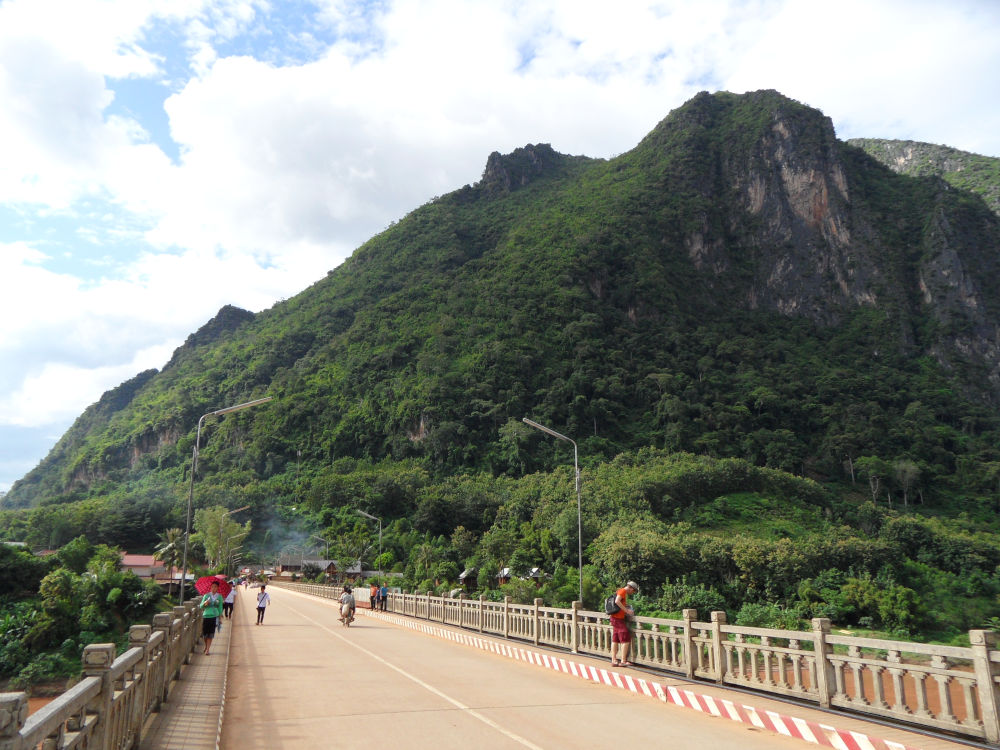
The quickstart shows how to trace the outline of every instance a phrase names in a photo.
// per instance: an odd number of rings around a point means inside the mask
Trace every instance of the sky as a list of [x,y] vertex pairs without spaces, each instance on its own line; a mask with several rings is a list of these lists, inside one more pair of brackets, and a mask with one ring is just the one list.
[[371,0],[0,0],[0,492],[35,467],[88,404],[142,370],[162,367],[185,338],[228,303],[257,312],[296,294],[337,266],[360,244],[423,203],[480,179],[489,153],[548,142],[559,152],[607,158],[629,150],[665,116],[700,91],[775,89],[830,116],[840,138],[873,137],[928,141],[1000,158],[1000,3],[996,0],[620,0]]

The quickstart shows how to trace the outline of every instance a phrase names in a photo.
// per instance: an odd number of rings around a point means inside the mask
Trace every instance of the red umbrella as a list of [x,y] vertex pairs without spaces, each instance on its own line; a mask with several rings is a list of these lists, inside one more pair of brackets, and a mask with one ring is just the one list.
[[205,594],[210,592],[212,584],[218,584],[219,588],[219,593],[223,596],[227,596],[231,589],[231,585],[226,581],[224,576],[206,576],[198,579],[195,583],[195,588],[200,594]]

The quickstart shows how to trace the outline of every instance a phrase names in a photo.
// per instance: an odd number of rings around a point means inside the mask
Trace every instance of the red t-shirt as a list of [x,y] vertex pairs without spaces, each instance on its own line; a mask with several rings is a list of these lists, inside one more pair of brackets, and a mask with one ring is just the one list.
[[620,598],[623,604],[620,607],[619,611],[610,615],[611,618],[624,619],[626,615],[624,604],[627,604],[628,587],[624,587],[616,591],[618,597]]

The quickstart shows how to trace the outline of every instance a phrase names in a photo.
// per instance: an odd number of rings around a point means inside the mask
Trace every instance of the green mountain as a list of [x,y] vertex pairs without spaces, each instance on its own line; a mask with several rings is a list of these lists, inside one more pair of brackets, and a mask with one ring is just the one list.
[[939,145],[909,141],[872,139],[851,139],[847,143],[858,147],[898,173],[918,177],[940,177],[957,188],[975,193],[981,197],[995,214],[1000,215],[1000,158],[983,156]]
[[349,260],[301,294],[256,315],[228,307],[183,345],[161,372],[142,373],[90,406],[43,462],[10,489],[6,508],[82,499],[185,470],[198,416],[211,409],[270,393],[277,401],[252,415],[233,416],[206,435],[215,450],[203,459],[202,470],[267,479],[304,466],[323,467],[340,458],[414,460],[436,476],[473,470],[516,475],[557,464],[560,447],[526,446],[520,420],[525,414],[575,437],[591,459],[650,445],[727,457],[824,478],[843,478],[843,462],[864,455],[916,461],[930,486],[953,488],[961,466],[995,460],[996,404],[1000,395],[1000,295],[996,286],[1000,224],[978,197],[937,179],[900,176],[835,136],[828,118],[772,91],[740,95],[702,93],[668,116],[636,148],[610,161],[564,156],[547,145],[529,145],[508,155],[490,154],[482,180],[424,205],[358,249]]

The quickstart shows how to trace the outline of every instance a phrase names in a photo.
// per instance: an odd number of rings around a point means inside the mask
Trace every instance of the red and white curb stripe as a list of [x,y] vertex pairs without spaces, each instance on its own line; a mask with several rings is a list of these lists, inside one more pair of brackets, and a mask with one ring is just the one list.
[[604,668],[577,662],[497,641],[444,628],[392,614],[359,610],[372,617],[377,617],[406,628],[570,675],[659,700],[666,703],[754,726],[825,747],[831,747],[840,750],[917,750],[900,743],[756,708],[685,689],[667,685]]

